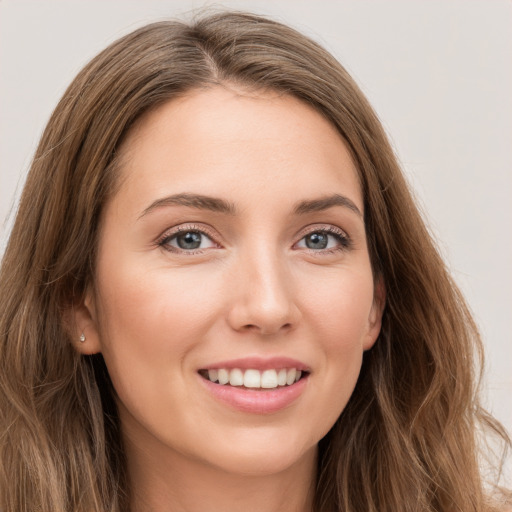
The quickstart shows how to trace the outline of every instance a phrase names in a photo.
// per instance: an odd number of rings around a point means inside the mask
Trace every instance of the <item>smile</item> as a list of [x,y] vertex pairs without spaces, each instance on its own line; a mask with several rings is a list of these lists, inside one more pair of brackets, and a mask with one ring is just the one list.
[[255,389],[274,389],[280,387],[290,386],[307,374],[296,368],[289,368],[267,369],[261,371],[256,369],[249,369],[243,370],[239,368],[219,368],[217,369],[200,370],[200,375],[211,382],[225,385]]
[[286,409],[298,401],[308,386],[310,380],[311,368],[299,361],[288,357],[263,358],[259,357],[247,357],[245,358],[207,364],[197,372],[201,382],[208,394],[217,401],[228,407],[245,413],[260,414],[276,413]]

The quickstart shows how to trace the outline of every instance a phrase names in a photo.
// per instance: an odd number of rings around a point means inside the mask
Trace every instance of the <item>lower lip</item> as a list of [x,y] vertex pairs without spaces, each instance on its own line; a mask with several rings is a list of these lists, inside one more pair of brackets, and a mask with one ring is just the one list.
[[298,399],[305,389],[309,376],[304,377],[290,386],[272,389],[251,389],[214,383],[200,376],[199,377],[207,389],[215,398],[233,408],[243,412],[258,414],[268,414],[277,412],[289,406]]

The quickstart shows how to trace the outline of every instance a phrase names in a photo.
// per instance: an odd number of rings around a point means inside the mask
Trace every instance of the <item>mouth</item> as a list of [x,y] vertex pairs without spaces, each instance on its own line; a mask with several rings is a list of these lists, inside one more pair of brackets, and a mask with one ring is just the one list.
[[208,364],[198,370],[197,374],[205,390],[215,401],[240,412],[252,414],[267,414],[278,413],[293,410],[295,406],[301,402],[301,398],[309,387],[311,368],[300,361],[289,357],[266,357],[250,356],[242,358]]
[[222,368],[202,369],[198,371],[199,375],[203,378],[215,384],[253,390],[273,390],[290,387],[299,381],[307,378],[310,372],[292,367],[290,368],[273,368],[261,370],[255,369],[227,368]]

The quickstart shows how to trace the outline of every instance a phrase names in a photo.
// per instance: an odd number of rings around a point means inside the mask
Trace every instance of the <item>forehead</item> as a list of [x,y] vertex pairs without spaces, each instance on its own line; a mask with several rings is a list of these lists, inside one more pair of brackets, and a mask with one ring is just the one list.
[[167,192],[193,192],[207,195],[228,196],[235,201],[242,198],[252,189],[261,189],[271,199],[273,191],[276,197],[302,199],[304,195],[326,195],[334,188],[344,193],[348,191],[361,211],[363,206],[357,171],[343,139],[334,126],[310,106],[294,97],[274,92],[254,92],[217,86],[209,89],[195,90],[161,105],[142,117],[131,130],[121,148],[121,189],[131,190],[134,202]]

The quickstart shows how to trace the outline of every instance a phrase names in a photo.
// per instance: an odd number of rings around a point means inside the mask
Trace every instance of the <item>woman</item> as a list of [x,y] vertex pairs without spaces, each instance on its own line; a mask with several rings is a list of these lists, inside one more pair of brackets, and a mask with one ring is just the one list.
[[346,71],[318,45],[281,24],[248,14],[222,12],[193,23],[163,22],[146,26],[117,41],[90,62],[70,86],[52,116],[36,154],[1,268],[1,397],[2,425],[0,502],[3,510],[102,511],[254,510],[333,511],[495,511],[480,476],[476,432],[482,426],[506,438],[504,431],[479,407],[472,361],[482,353],[477,329],[424,226],[378,119]]

